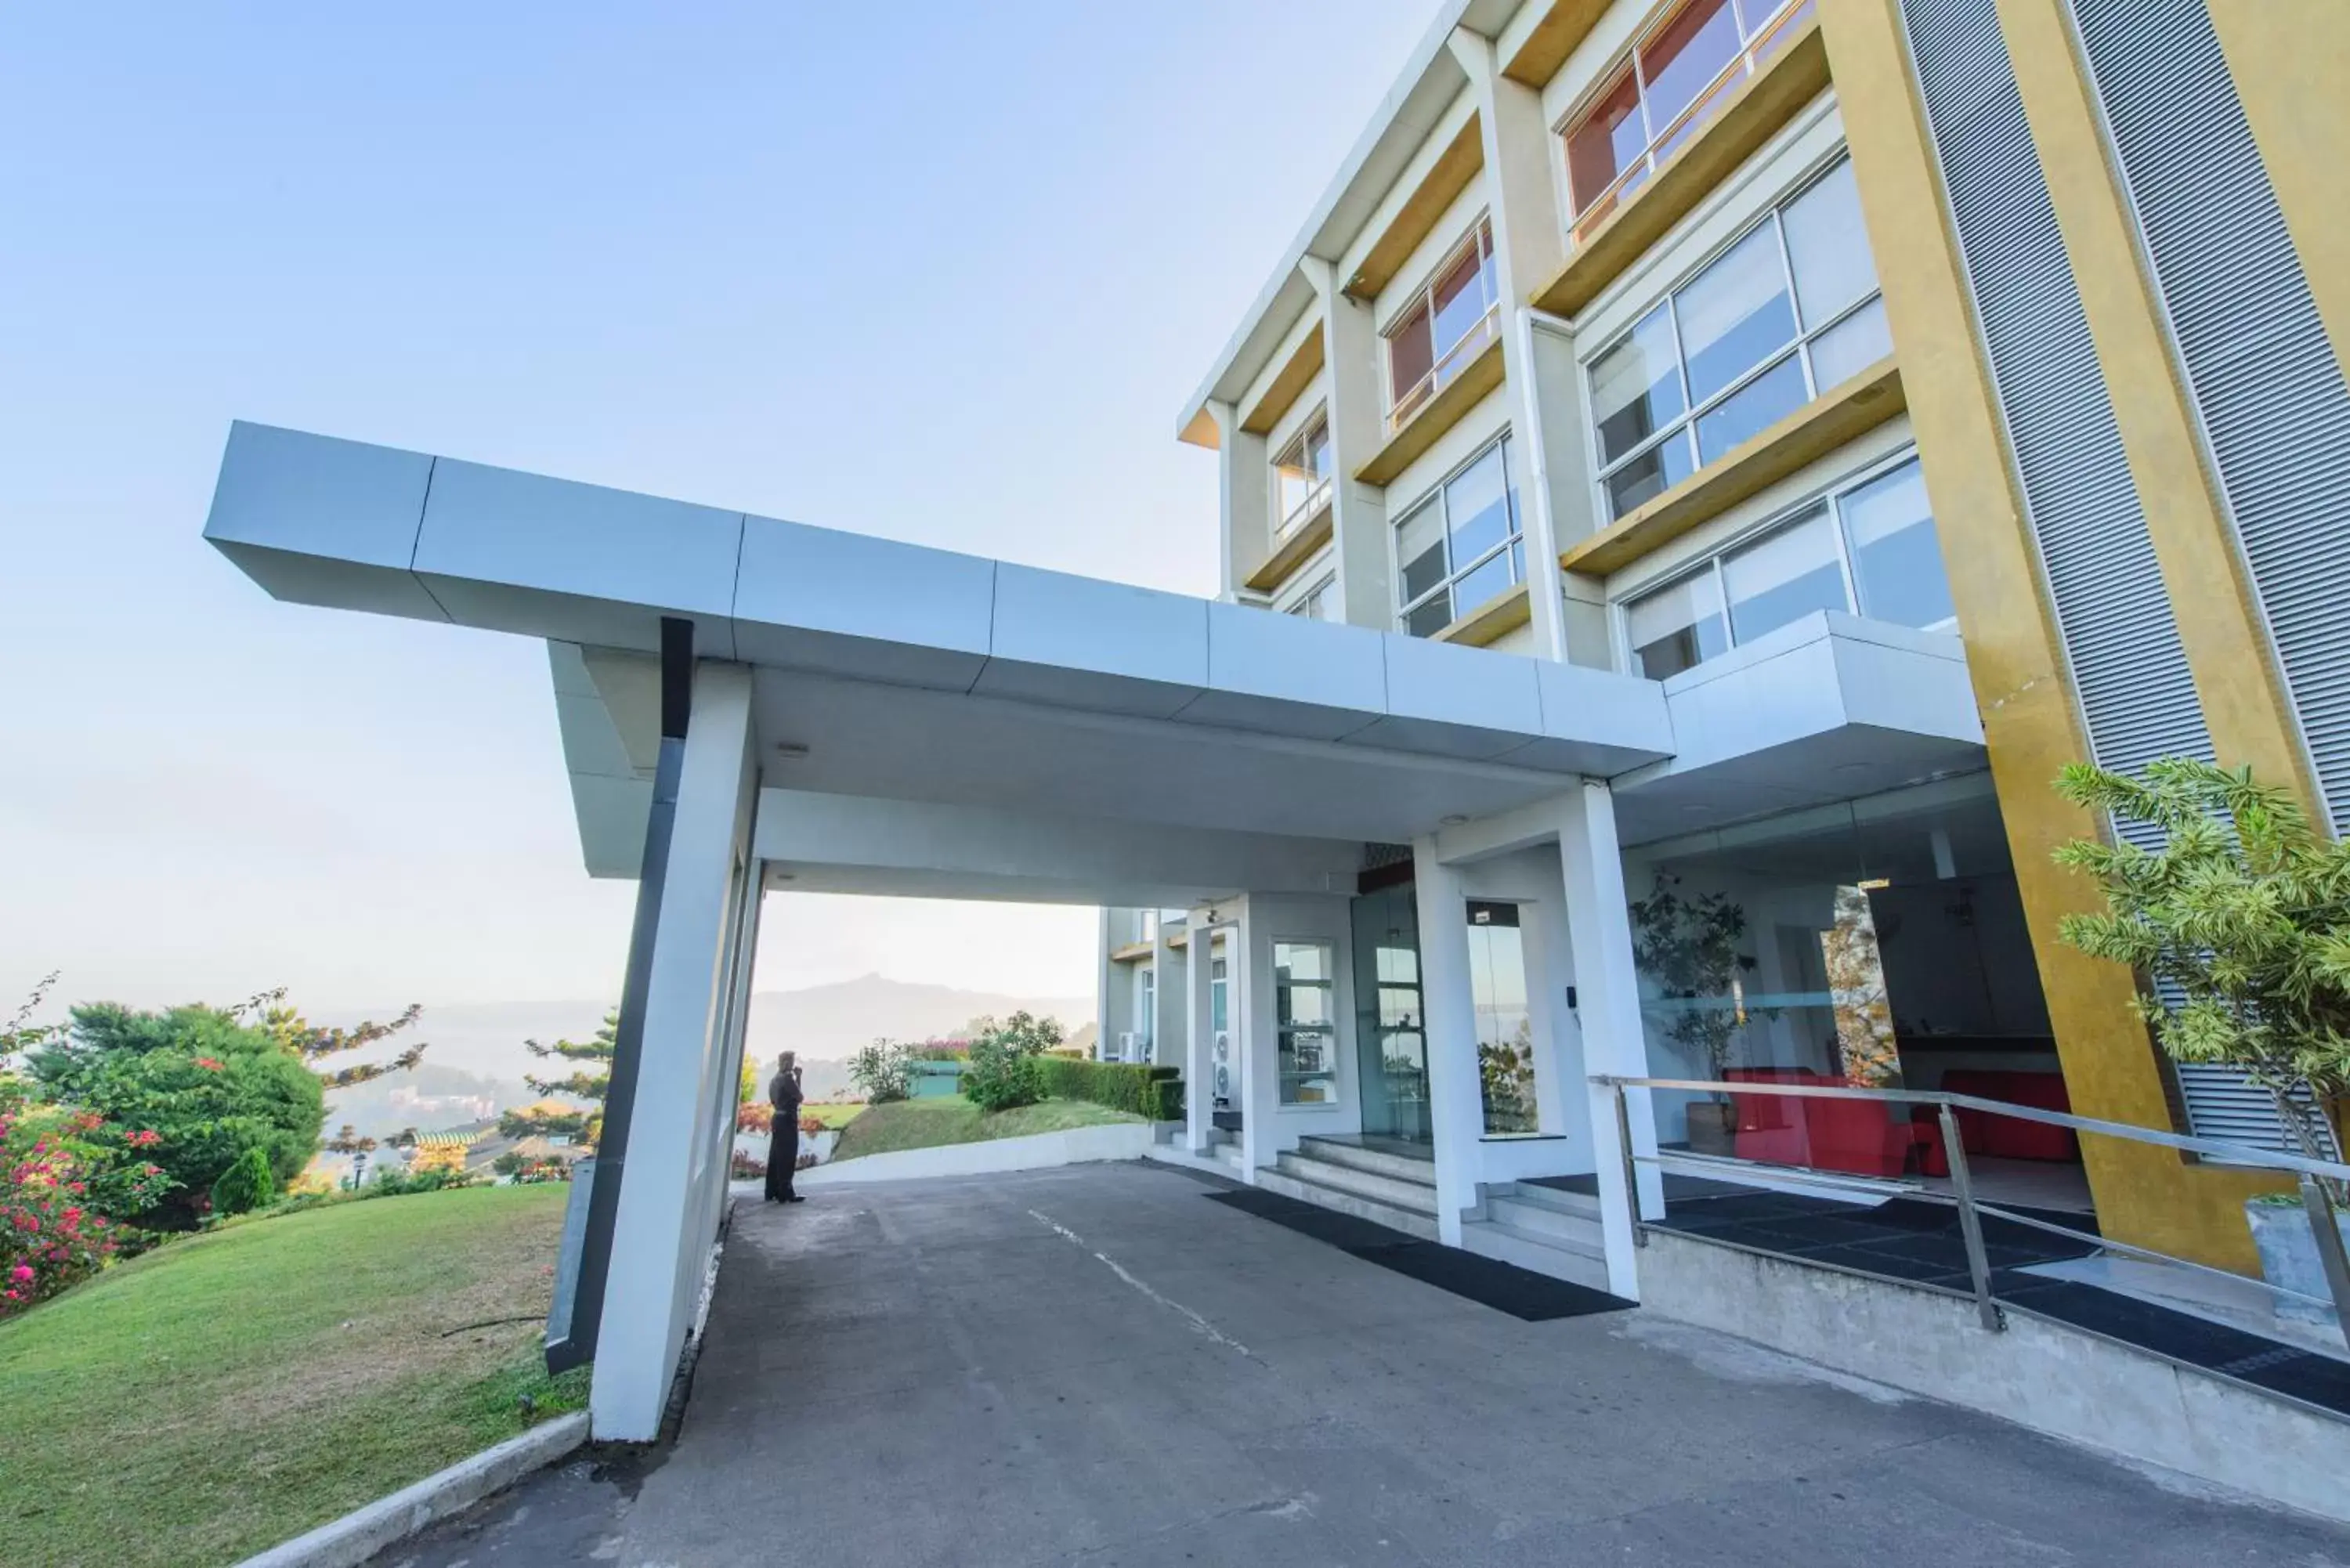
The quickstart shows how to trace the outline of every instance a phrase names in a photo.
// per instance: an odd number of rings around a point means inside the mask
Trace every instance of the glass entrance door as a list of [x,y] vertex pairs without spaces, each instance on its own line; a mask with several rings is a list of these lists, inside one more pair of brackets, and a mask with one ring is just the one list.
[[1432,1140],[1414,886],[1409,882],[1357,897],[1352,906],[1362,1131],[1369,1135],[1425,1143]]

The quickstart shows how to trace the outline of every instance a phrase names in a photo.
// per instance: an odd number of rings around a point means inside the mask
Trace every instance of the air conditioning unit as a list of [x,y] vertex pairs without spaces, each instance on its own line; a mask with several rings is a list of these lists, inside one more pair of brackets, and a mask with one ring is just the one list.
[[1116,1054],[1107,1059],[1119,1062],[1132,1062],[1139,1059],[1139,1054],[1142,1048],[1142,1037],[1136,1032],[1120,1032],[1117,1037]]

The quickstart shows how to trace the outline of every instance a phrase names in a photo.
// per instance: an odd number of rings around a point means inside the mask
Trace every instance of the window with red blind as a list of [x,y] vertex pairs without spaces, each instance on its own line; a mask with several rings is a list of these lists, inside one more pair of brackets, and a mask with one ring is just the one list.
[[1798,16],[1810,13],[1812,0],[1688,0],[1651,27],[1597,92],[1562,127],[1571,198],[1580,231],[1603,217],[1707,121],[1713,110],[1742,83]]
[[1443,263],[1416,299],[1387,331],[1391,427],[1419,407],[1473,356],[1469,351],[1490,334],[1497,291],[1489,226],[1482,220],[1471,235]]

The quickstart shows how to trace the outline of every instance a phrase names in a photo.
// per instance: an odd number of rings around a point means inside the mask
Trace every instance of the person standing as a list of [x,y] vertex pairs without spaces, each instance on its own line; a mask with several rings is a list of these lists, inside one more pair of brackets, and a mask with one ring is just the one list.
[[788,1203],[806,1200],[793,1189],[800,1140],[799,1118],[804,1097],[801,1086],[801,1073],[793,1052],[781,1053],[775,1076],[770,1085],[770,1102],[773,1113],[770,1151],[764,1190],[765,1200]]

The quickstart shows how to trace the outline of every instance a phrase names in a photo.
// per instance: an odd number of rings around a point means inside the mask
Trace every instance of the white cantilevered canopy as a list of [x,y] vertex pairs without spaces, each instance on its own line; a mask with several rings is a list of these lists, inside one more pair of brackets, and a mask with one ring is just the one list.
[[[635,874],[657,746],[658,626],[663,616],[691,619],[699,655],[750,667],[754,741],[763,785],[819,800],[927,803],[984,814],[962,819],[1004,842],[1025,822],[1044,852],[1053,836],[1098,844],[1110,823],[1189,833],[1187,862],[1211,873],[1186,883],[1103,857],[1052,896],[1112,900],[1144,891],[1235,892],[1227,873],[1249,866],[1336,868],[1334,844],[1409,840],[1449,819],[1501,810],[1667,758],[1674,748],[1661,686],[1640,679],[1305,619],[767,518],[243,422],[231,431],[206,537],[275,597],[546,639],[586,862],[598,875]],[[953,892],[958,867],[874,865],[868,890]],[[971,896],[1014,897],[1014,868],[972,867]],[[812,862],[806,839],[761,846],[776,862]],[[819,885],[858,891],[853,860],[824,875]]]

